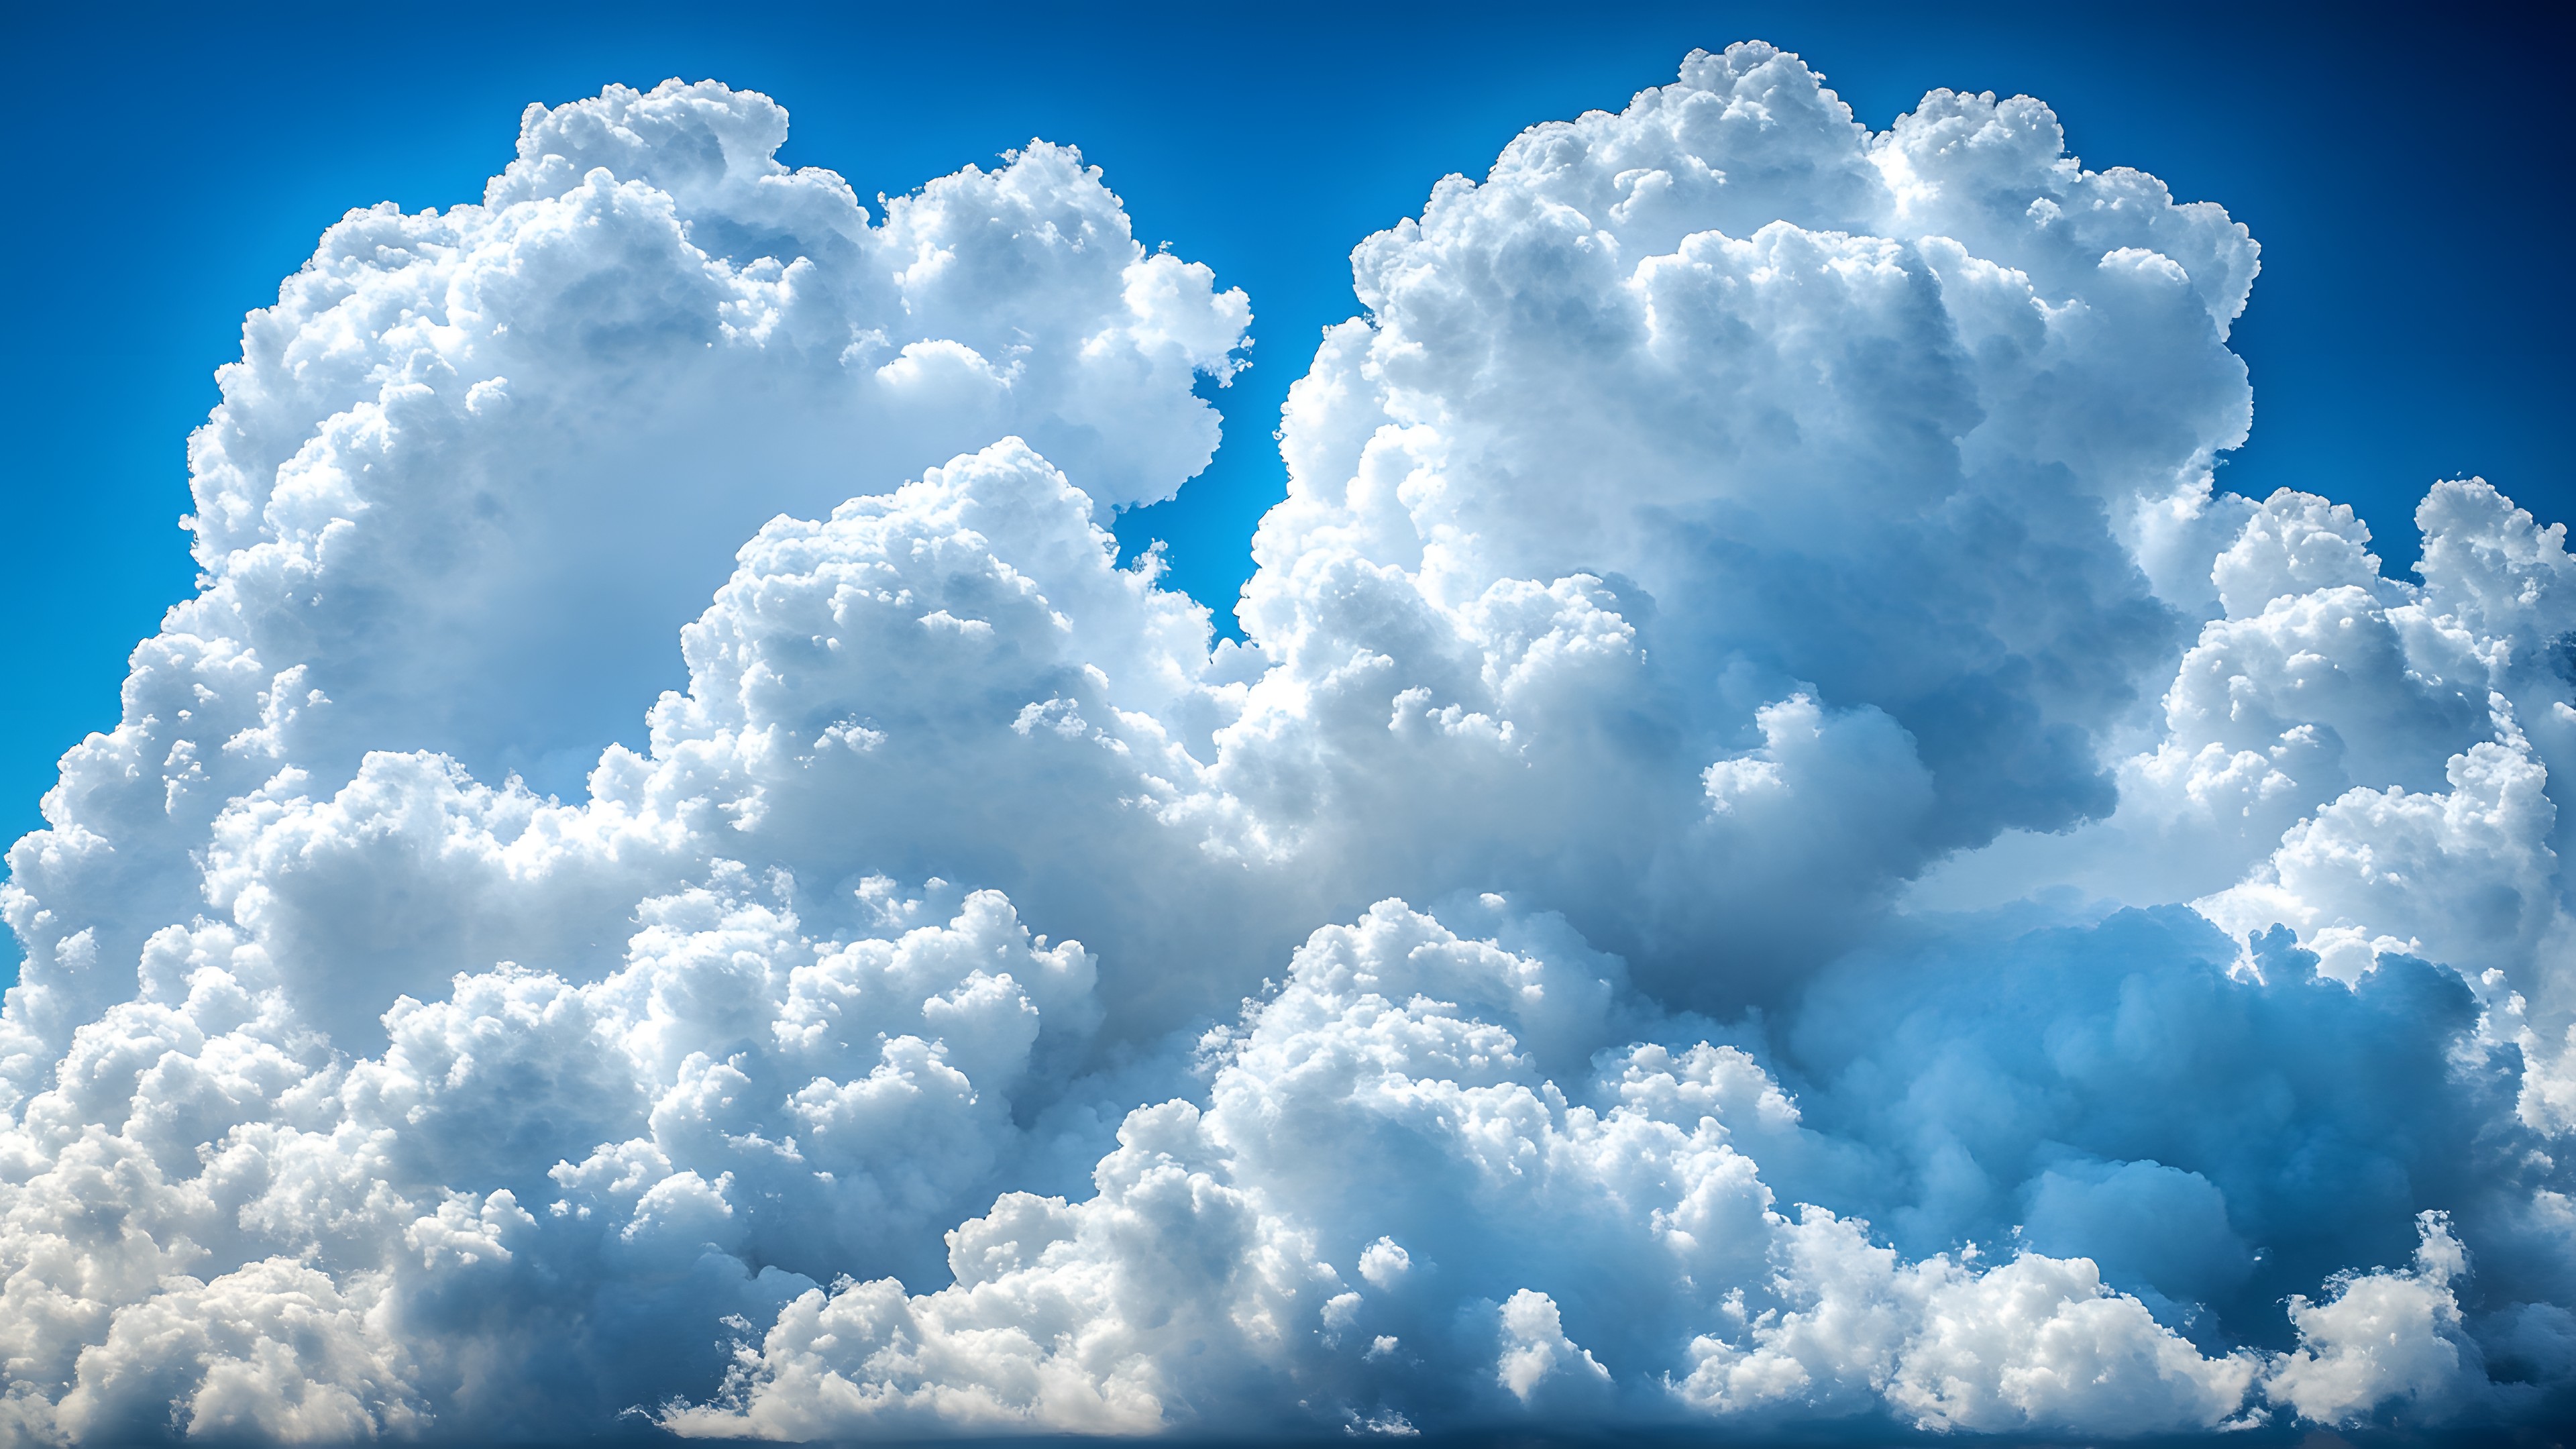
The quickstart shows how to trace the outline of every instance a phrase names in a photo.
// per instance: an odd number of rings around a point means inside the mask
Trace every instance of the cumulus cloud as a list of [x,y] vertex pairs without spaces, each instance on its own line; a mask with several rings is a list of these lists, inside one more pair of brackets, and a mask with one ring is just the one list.
[[[2237,1410],[2255,1370],[2250,1356],[2206,1359],[2133,1298],[2106,1291],[2092,1263],[2027,1255],[1986,1273],[1944,1254],[1909,1264],[1830,1211],[1783,1215],[1757,1159],[1802,1153],[1798,1112],[1753,1058],[1730,1046],[1641,1044],[1597,1050],[1589,1081],[1545,1076],[1537,1043],[1572,1028],[1594,1043],[1626,1036],[1600,1010],[1618,986],[1591,962],[1521,955],[1388,901],[1301,947],[1285,988],[1226,1038],[1205,1109],[1177,1101],[1131,1114],[1084,1203],[1016,1195],[949,1236],[953,1286],[909,1300],[891,1281],[808,1292],[740,1361],[717,1405],[671,1413],[681,1431],[819,1438],[896,1427],[1128,1429],[1211,1423],[1293,1392],[1348,1422],[1451,1422],[1520,1409],[1646,1413],[1877,1412],[1929,1428],[2208,1427]],[[1501,919],[1500,937],[1562,928]]]
[[2340,1276],[2331,1301],[2316,1304],[2294,1295],[2289,1310],[2301,1340],[2298,1350],[2277,1362],[2266,1383],[2267,1392],[2306,1418],[2328,1423],[2352,1423],[2393,1399],[2416,1411],[2446,1407],[2445,1401],[2476,1381],[2473,1345],[2465,1358],[2459,1334],[2460,1314],[2449,1282],[2464,1271],[2464,1254],[2437,1213],[2422,1214],[2423,1236],[2412,1270]]
[[135,653],[121,726],[72,750],[0,897],[28,958],[0,1024],[0,1433],[21,1441],[575,1436],[641,1420],[704,1438],[1303,1428],[1379,1435],[1550,1421],[2101,1435],[2540,1418],[2576,1392],[2576,1186],[2557,1165],[2576,1114],[2576,997],[2553,781],[2576,749],[2565,537],[2476,480],[2432,488],[2416,579],[2389,577],[2360,518],[2320,496],[2222,494],[2211,470],[2251,425],[2249,378],[2226,341],[2257,271],[2245,228],[2136,171],[2085,169],[2041,102],[1942,92],[1874,134],[1797,57],[1750,43],[1702,54],[1623,110],[1538,127],[1352,254],[1363,316],[1327,332],[1282,421],[1291,493],[1260,525],[1238,645],[1104,531],[1116,508],[1170,495],[1219,441],[1196,384],[1239,367],[1251,312],[1204,267],[1141,248],[1101,175],[1044,142],[868,209],[831,173],[778,166],[784,111],[709,82],[536,108],[479,206],[351,213],[260,314],[192,451],[201,585]]

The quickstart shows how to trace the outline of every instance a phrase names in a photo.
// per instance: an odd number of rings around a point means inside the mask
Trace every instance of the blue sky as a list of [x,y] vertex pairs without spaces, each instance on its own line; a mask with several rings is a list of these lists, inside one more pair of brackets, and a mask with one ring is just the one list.
[[2264,272],[2233,342],[2253,370],[2258,423],[2221,481],[2256,497],[2282,486],[2316,489],[2357,506],[2394,567],[2412,558],[2411,506],[2432,477],[2482,473],[2552,520],[2576,487],[2563,437],[2570,272],[2539,260],[2568,227],[2566,189],[2548,183],[2552,49],[2526,24],[2454,10],[2433,21],[2351,8],[2189,6],[2137,13],[2091,8],[1626,4],[1610,12],[1543,6],[779,6],[752,25],[702,9],[651,4],[600,9],[463,6],[428,37],[413,13],[336,7],[16,9],[8,22],[28,97],[7,166],[13,193],[87,218],[73,227],[14,226],[4,240],[26,337],[4,360],[9,476],[0,498],[0,573],[12,689],[0,712],[0,834],[31,828],[60,749],[113,722],[126,653],[192,580],[176,518],[186,509],[184,440],[215,400],[212,369],[238,355],[240,323],[343,210],[390,198],[410,210],[471,199],[507,154],[517,109],[677,75],[767,90],[794,115],[786,160],[842,170],[863,194],[905,189],[1038,136],[1081,145],[1150,240],[1168,240],[1253,299],[1256,367],[1222,394],[1228,445],[1179,500],[1126,518],[1121,539],[1166,538],[1178,583],[1223,610],[1248,572],[1250,526],[1285,487],[1267,432],[1320,327],[1350,315],[1349,246],[1418,209],[1440,174],[1481,169],[1524,124],[1622,104],[1690,48],[1758,36],[1808,55],[1867,123],[1881,128],[1933,86],[2038,94],[2056,107],[2087,164],[2135,166],[2228,207],[2262,242]]

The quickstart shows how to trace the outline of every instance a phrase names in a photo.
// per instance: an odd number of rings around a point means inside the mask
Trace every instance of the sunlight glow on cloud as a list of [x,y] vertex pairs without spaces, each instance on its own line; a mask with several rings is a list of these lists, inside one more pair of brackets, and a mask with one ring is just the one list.
[[[832,173],[778,166],[785,111],[709,81],[528,110],[516,159],[476,207],[351,212],[246,331],[192,456],[201,585],[134,654],[121,727],[74,748],[0,895],[28,962],[0,1021],[0,1442],[570,1436],[648,1421],[697,1437],[1676,1424],[2114,1434],[2532,1419],[2576,1394],[2576,1181],[2554,1158],[2576,1123],[2576,972],[2552,781],[2576,766],[2576,572],[2563,537],[2475,479],[2430,489],[2418,580],[2387,577],[2358,518],[2318,496],[2219,493],[2212,469],[2252,426],[2253,390],[2227,339],[2258,272],[2246,228],[2135,170],[2083,170],[2040,101],[1942,93],[1873,134],[1795,57],[1753,42],[1700,54],[1623,112],[1540,126],[1351,255],[1363,316],[1328,331],[1282,420],[1290,495],[1261,522],[1237,645],[1104,531],[1115,509],[1170,496],[1212,456],[1218,417],[1191,389],[1241,366],[1252,307],[1203,266],[1137,245],[1120,202],[1072,149],[1040,144],[869,209]],[[649,704],[644,747],[613,745],[678,634],[689,683]]]

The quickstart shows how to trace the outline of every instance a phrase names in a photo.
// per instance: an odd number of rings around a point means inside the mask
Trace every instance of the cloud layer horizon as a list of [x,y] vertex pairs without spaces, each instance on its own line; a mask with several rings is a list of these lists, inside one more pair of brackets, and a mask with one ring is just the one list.
[[[1203,390],[1246,365],[1253,301],[1192,260],[1139,246],[1122,204],[1074,149],[1042,143],[869,207],[833,172],[780,166],[786,111],[710,80],[535,107],[480,205],[351,212],[260,313],[190,449],[199,586],[134,653],[119,727],[73,749],[0,894],[27,961],[0,1020],[0,1443],[562,1438],[638,1431],[794,1440],[1047,1432],[1408,1435],[1509,1425],[2121,1435],[2536,1424],[2576,1407],[2576,966],[2553,783],[2576,766],[2576,572],[2564,535],[2475,478],[2430,487],[2415,579],[2389,576],[2355,513],[2316,494],[2229,495],[2215,471],[2253,425],[2253,389],[2227,338],[2259,270],[2246,228],[2132,169],[2085,170],[2041,101],[1943,92],[1871,133],[1799,58],[1758,42],[1693,55],[1624,110],[1539,126],[1351,254],[1363,315],[1326,331],[1281,420],[1290,493],[1260,524],[1236,642],[1105,531],[1116,510],[1173,496],[1220,442]],[[645,747],[613,745],[677,634],[689,683],[649,706]]]

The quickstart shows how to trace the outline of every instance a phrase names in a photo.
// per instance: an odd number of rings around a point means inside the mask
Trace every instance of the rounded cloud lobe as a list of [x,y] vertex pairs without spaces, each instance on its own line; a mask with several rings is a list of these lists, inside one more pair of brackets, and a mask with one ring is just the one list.
[[[2212,470],[2252,422],[2249,380],[2226,340],[2257,272],[2245,228],[2136,171],[2083,169],[2039,101],[1941,93],[1874,134],[1794,55],[1741,44],[1610,113],[1539,127],[1352,254],[1363,316],[1328,331],[1282,420],[1290,494],[1260,525],[1238,645],[1104,530],[1204,466],[1252,315],[1205,267],[1141,247],[1096,170],[1044,143],[867,209],[834,174],[778,166],[784,111],[710,82],[529,109],[516,158],[474,207],[352,212],[246,332],[192,455],[201,586],[134,655],[121,726],[74,749],[0,896],[28,959],[0,1026],[0,1438],[508,1439],[659,1427],[710,1438],[1300,1428],[1334,1436],[1572,1422],[2103,1435],[2533,1420],[2576,1393],[2576,1189],[2555,1161],[2576,1121],[2576,988],[2552,780],[2576,764],[2576,574],[2563,537],[2478,480],[2432,488],[2417,580],[2388,577],[2360,520],[2321,497],[2219,493]],[[676,633],[687,687],[653,696]]]

